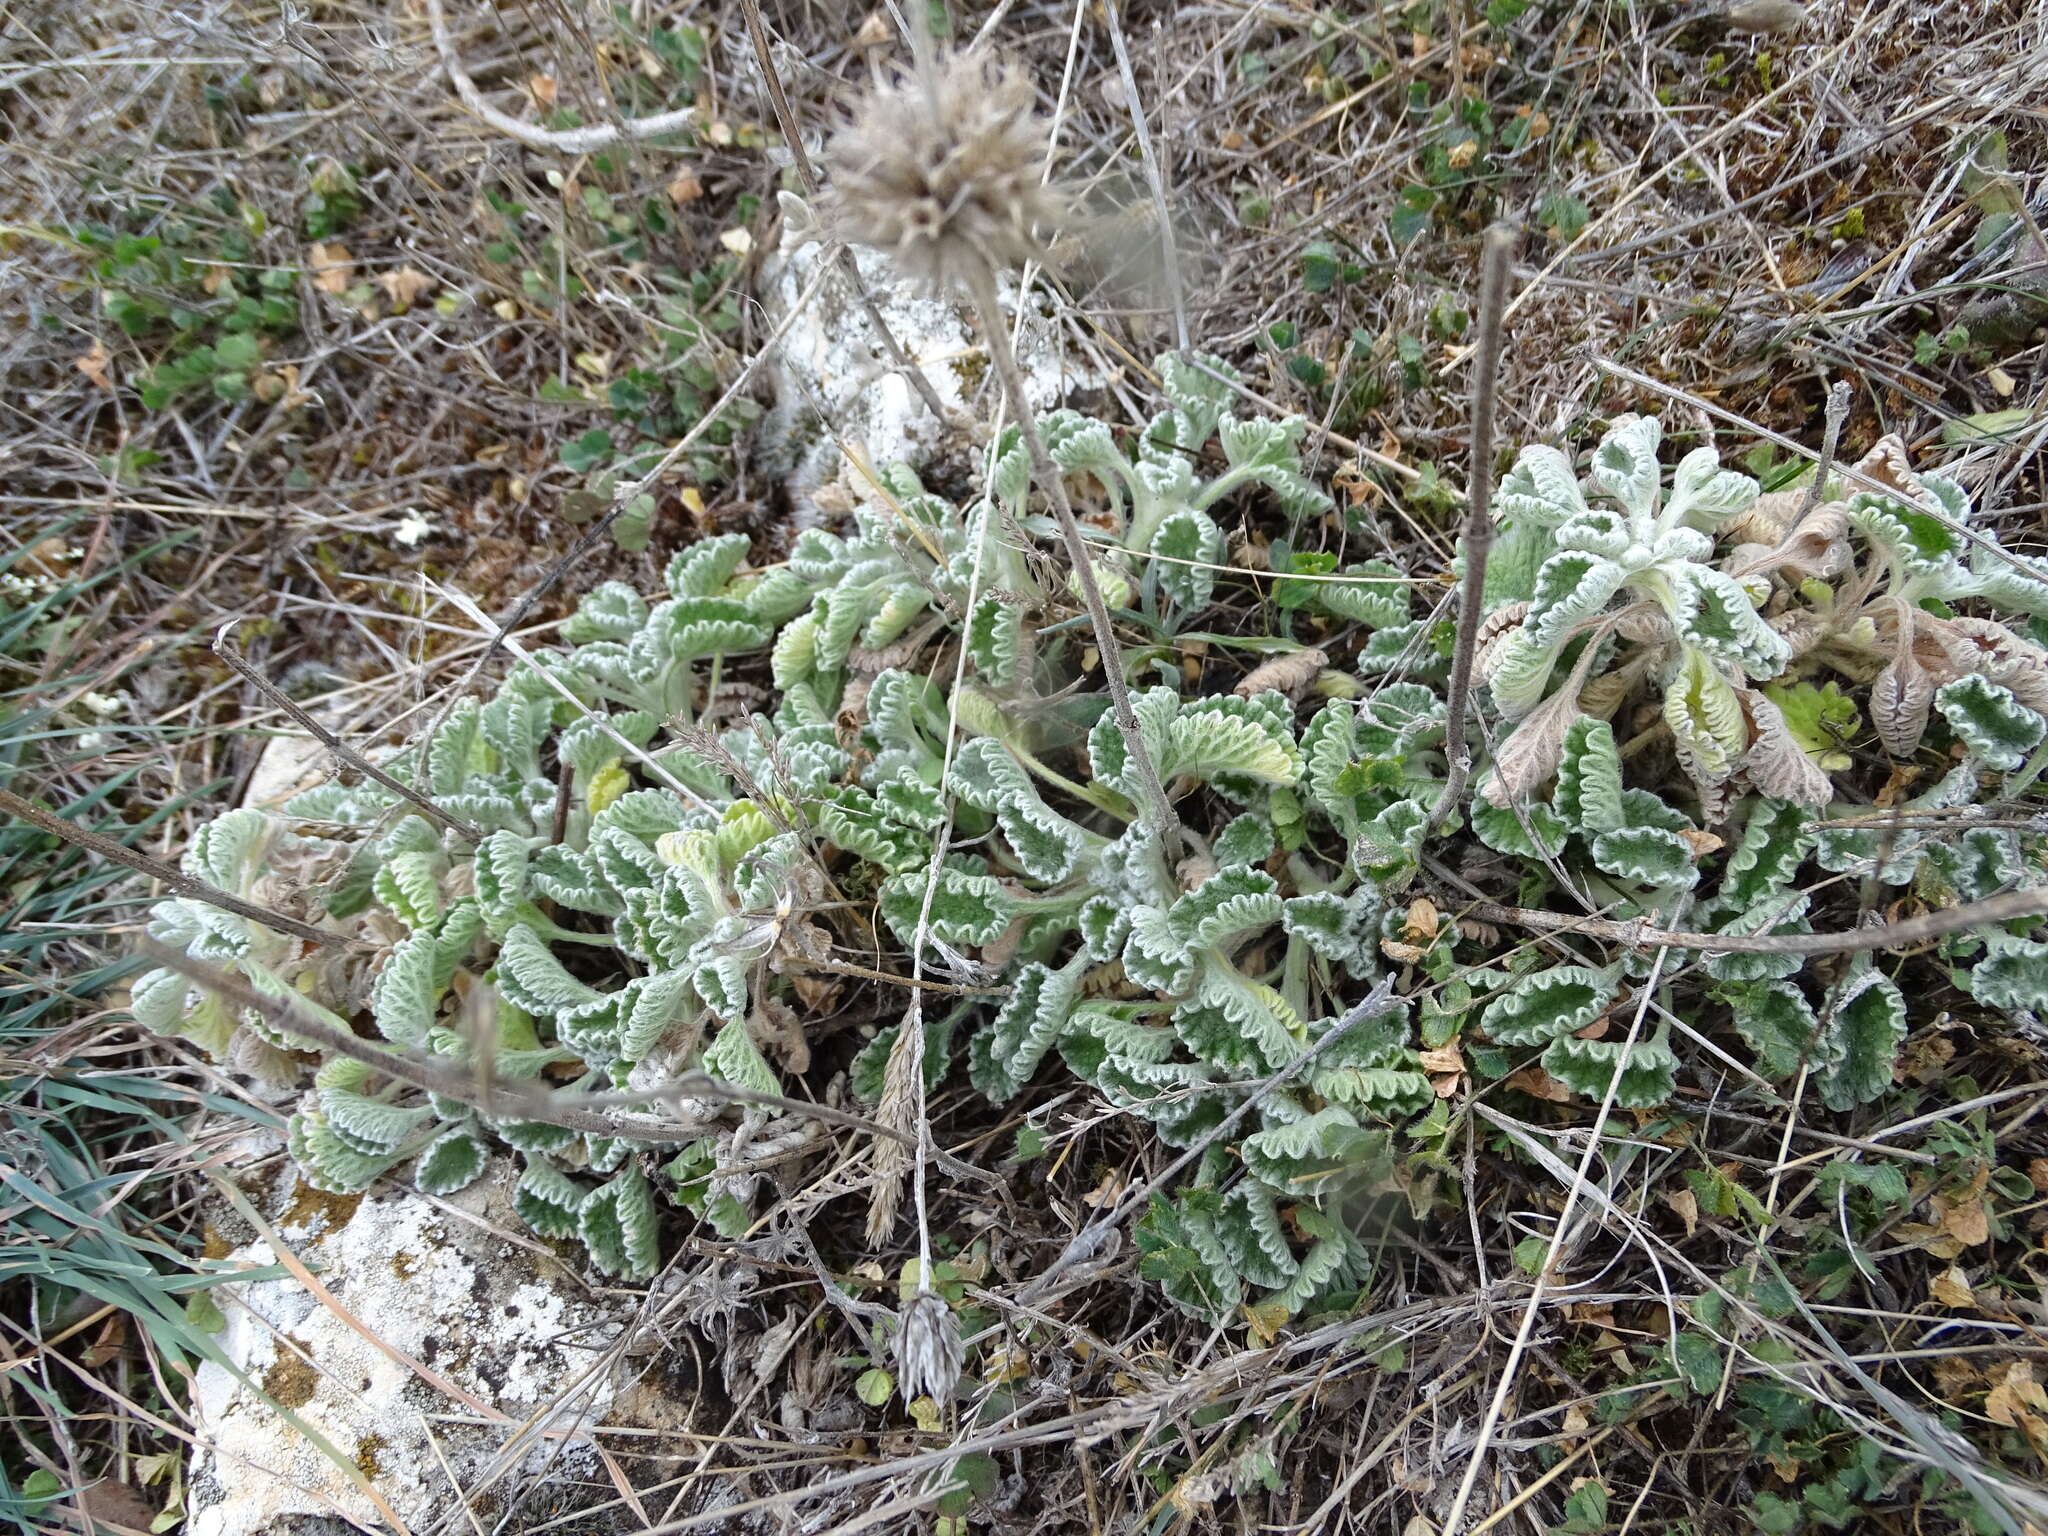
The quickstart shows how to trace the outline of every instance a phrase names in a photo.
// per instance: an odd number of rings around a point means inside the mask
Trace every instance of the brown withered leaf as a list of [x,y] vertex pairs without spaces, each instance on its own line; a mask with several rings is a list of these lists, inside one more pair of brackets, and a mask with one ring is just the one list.
[[73,360],[74,369],[103,391],[113,392],[114,386],[107,374],[107,368],[111,359],[102,340],[95,339],[90,349]]
[[1418,897],[1409,904],[1403,923],[1403,937],[1425,945],[1435,940],[1441,928],[1441,916],[1435,904],[1428,897]]
[[1570,1090],[1538,1066],[1533,1065],[1519,1070],[1503,1080],[1502,1086],[1522,1092],[1540,1100],[1559,1103],[1570,1102]]
[[1538,705],[1497,749],[1493,768],[1481,789],[1487,801],[1503,809],[1526,800],[1557,772],[1567,731],[1580,712],[1575,690],[1566,686]]
[[438,280],[408,265],[378,275],[376,281],[384,290],[395,312],[404,312],[439,286]]
[[1696,1234],[1699,1216],[1697,1195],[1689,1188],[1678,1188],[1667,1191],[1663,1198],[1666,1204],[1679,1216],[1685,1227],[1686,1236],[1690,1238]]
[[1743,763],[1753,786],[1763,795],[1818,809],[1825,807],[1834,796],[1830,777],[1810,758],[1793,737],[1778,705],[1759,691],[1743,688],[1736,690],[1751,726],[1752,740]]
[[1249,699],[1264,691],[1276,691],[1295,700],[1328,664],[1329,658],[1323,650],[1310,648],[1269,658],[1240,679],[1234,691],[1238,697]]
[[1895,757],[1907,758],[1917,750],[1929,720],[1935,685],[1908,645],[1902,645],[1873,683],[1868,706],[1870,718],[1885,748]]
[[1948,1269],[1938,1274],[1929,1283],[1929,1293],[1932,1299],[1941,1305],[1954,1309],[1975,1308],[1976,1299],[1965,1275],[1959,1266],[1952,1264]]
[[1986,1170],[1963,1189],[1934,1195],[1930,1201],[1930,1208],[1942,1232],[1965,1248],[1976,1247],[1990,1240],[1989,1211],[1982,1192],[1989,1174]]
[[306,251],[306,263],[315,285],[320,291],[338,297],[346,294],[354,281],[353,257],[345,245],[337,241],[311,244]]

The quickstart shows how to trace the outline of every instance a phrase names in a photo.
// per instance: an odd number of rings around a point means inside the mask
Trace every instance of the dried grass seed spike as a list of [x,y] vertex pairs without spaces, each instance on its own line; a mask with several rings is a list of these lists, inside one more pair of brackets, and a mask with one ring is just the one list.
[[1034,112],[1034,88],[1024,71],[985,52],[969,51],[937,61],[928,84],[914,72],[879,85],[860,100],[851,120],[830,142],[823,157],[831,183],[821,202],[825,225],[840,240],[889,252],[907,277],[934,288],[964,287],[977,266],[999,269],[1047,257],[1047,239],[1068,211],[1063,192],[1042,180],[1049,146],[1049,121]]

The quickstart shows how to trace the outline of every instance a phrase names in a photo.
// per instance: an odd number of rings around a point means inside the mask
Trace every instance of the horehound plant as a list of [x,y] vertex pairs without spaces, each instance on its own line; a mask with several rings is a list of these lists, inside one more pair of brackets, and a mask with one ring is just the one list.
[[[1804,871],[1844,872],[1939,907],[2038,881],[2040,839],[2020,826],[1961,822],[2044,732],[2016,690],[1978,671],[1939,680],[1917,757],[1932,786],[1877,812],[1859,799],[1861,739],[1805,740],[1819,675],[1849,710],[1869,710],[1890,630],[1839,611],[1899,601],[1931,578],[1980,602],[2036,593],[1931,560],[1920,477],[1887,499],[1834,498],[1847,530],[1833,583],[1738,545],[1720,582],[1686,569],[1709,537],[1646,488],[1657,460],[1635,457],[1637,510],[1605,512],[1545,453],[1551,527],[1580,526],[1552,559],[1613,559],[1612,603],[1584,605],[1549,674],[1557,683],[1479,773],[1469,805],[1424,841],[1445,776],[1443,699],[1432,684],[1383,678],[1379,635],[1414,623],[1381,583],[1321,596],[1318,647],[1359,669],[1264,671],[1237,693],[1149,664],[1129,693],[1140,747],[1174,797],[1188,851],[1169,858],[1123,732],[1089,676],[1064,574],[1039,580],[1018,539],[1039,517],[1020,442],[998,441],[985,494],[959,509],[895,468],[845,532],[808,531],[782,566],[750,572],[739,535],[685,548],[654,602],[613,583],[584,598],[563,638],[386,767],[479,837],[451,833],[375,782],[309,790],[276,814],[237,810],[202,830],[185,857],[195,879],[370,946],[323,950],[187,897],[158,906],[158,939],[400,1050],[561,1088],[652,1091],[692,1068],[761,1092],[786,1092],[813,1067],[799,988],[922,940],[949,999],[914,1021],[926,1085],[948,1072],[964,1032],[969,1082],[993,1102],[1014,1101],[1052,1062],[1195,1158],[1155,1195],[1138,1231],[1146,1268],[1179,1303],[1221,1319],[1246,1306],[1262,1327],[1346,1293],[1368,1268],[1364,1201],[1443,1189],[1458,1063],[1474,1077],[1647,1108],[1669,1099],[1688,1070],[1687,1035],[1727,1028],[1767,1080],[1805,1076],[1825,1107],[1848,1109],[1883,1092],[1907,1018],[1893,968],[1866,954],[1823,972],[1799,953],[1820,912]],[[655,1265],[661,1193],[733,1235],[760,1217],[759,1162],[799,1151],[815,1129],[798,1111],[731,1110],[678,1154],[416,1093],[372,1064],[336,1058],[319,1067],[292,1123],[292,1147],[310,1181],[342,1190],[400,1171],[441,1194],[476,1176],[499,1146],[521,1158],[518,1208],[538,1232],[581,1238],[600,1267],[643,1276]],[[1287,521],[1302,502],[1293,424],[1257,434],[1214,405],[1215,360],[1164,362],[1171,427],[1060,420],[1054,443],[1089,440],[1087,472],[1127,486],[1168,429],[1183,446],[1181,508]],[[1686,902],[1689,921],[1740,945],[1665,962],[1604,935],[1561,938],[1573,953],[1493,943],[1416,888],[1447,855],[1520,905],[1658,918]],[[1708,698],[1683,650],[1702,656],[1751,735],[1724,743],[1732,770],[1681,810],[1656,740],[1669,678]],[[290,1070],[299,1041],[160,970],[136,984],[137,1015],[241,1062]],[[2048,951],[2026,919],[1947,938],[1960,986],[1996,1009],[2048,1006]],[[1779,713],[1829,801],[1767,794],[1757,775],[1761,689],[1791,702]],[[1145,603],[1148,555],[1129,518],[1106,520],[1090,556]],[[750,670],[777,685],[776,708],[735,724],[705,717],[719,678]],[[1695,456],[1681,478],[1747,531],[1772,510]],[[855,1093],[878,1099],[905,1031],[885,1028],[849,1064]],[[1695,535],[1610,558],[1584,546],[1629,517]],[[1542,779],[1510,759],[1559,697],[1572,704]],[[1632,1046],[1603,1026],[1648,985],[1658,1006]],[[1420,997],[1333,1031],[1383,978]],[[2002,666],[2039,666],[2031,640],[2005,627]],[[1994,621],[1920,609],[1920,616],[1982,638]],[[1640,600],[1672,625],[1606,624]],[[1910,571],[1892,528],[1920,529]],[[1230,440],[1267,442],[1249,473]],[[1728,657],[1783,655],[1775,675]],[[1802,524],[1770,549],[1816,542]]]

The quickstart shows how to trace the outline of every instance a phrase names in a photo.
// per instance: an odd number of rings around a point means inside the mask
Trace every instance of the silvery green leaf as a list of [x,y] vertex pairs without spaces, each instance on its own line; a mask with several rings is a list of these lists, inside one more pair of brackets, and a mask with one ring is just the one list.
[[1594,454],[1592,469],[1595,480],[1634,516],[1648,519],[1656,514],[1662,473],[1657,456],[1662,434],[1661,423],[1654,417],[1626,414],[1616,418]]
[[976,1087],[997,1103],[1007,1102],[1028,1082],[1065,1029],[1088,962],[1084,952],[1057,970],[1033,963],[1020,969],[990,1029],[987,1046],[976,1058]]
[[675,598],[707,597],[723,593],[731,583],[734,574],[746,558],[750,542],[747,535],[735,532],[704,539],[679,551],[666,567],[665,578],[669,590]]
[[1766,1078],[1781,1080],[1794,1076],[1813,1056],[1819,1037],[1819,1020],[1802,992],[1787,980],[1776,979],[1726,985],[1714,993],[1731,1008],[1735,1027],[1757,1058],[1758,1069]]
[[1545,561],[1538,574],[1536,591],[1522,631],[1536,646],[1555,647],[1566,643],[1580,626],[1604,612],[1612,598],[1628,579],[1629,572],[1618,563],[1576,550],[1562,550]]
[[671,1028],[689,1014],[691,979],[687,971],[674,970],[636,978],[628,983],[618,1009],[619,1019],[617,1043],[618,1054],[627,1061],[641,1061]]
[[1385,1131],[1363,1129],[1348,1110],[1332,1106],[1285,1126],[1270,1127],[1246,1137],[1241,1145],[1244,1162],[1253,1175],[1268,1185],[1312,1200],[1342,1184],[1349,1177],[1364,1175],[1386,1152],[1389,1140]]
[[362,1192],[399,1161],[399,1157],[358,1153],[337,1137],[317,1108],[303,1107],[287,1122],[287,1147],[308,1186],[327,1193],[350,1194]]
[[1850,525],[1882,549],[1909,576],[1953,576],[1964,541],[1943,518],[1900,497],[1859,491],[1850,498],[1844,513]]
[[1408,622],[1413,580],[1389,561],[1377,559],[1346,566],[1340,574],[1345,580],[1324,580],[1314,583],[1314,601],[1323,611],[1378,630]]
[[500,990],[516,1005],[531,1013],[550,1013],[599,1001],[602,994],[569,974],[548,948],[546,942],[528,926],[522,923],[511,926],[501,947],[496,966]]
[[1302,1265],[1295,1255],[1279,1207],[1279,1194],[1255,1180],[1242,1180],[1224,1195],[1214,1220],[1214,1228],[1231,1266],[1252,1284],[1266,1288],[1282,1287],[1298,1274]]
[[1790,802],[1758,798],[1751,803],[1742,836],[1725,863],[1717,899],[1733,908],[1746,908],[1790,883],[1817,840],[1814,812]]
[[626,641],[646,624],[649,609],[645,600],[625,582],[611,581],[600,584],[584,596],[573,615],[562,625],[561,636],[570,645],[579,645],[598,640]]
[[608,1275],[645,1280],[657,1272],[659,1257],[659,1222],[650,1186],[637,1168],[629,1166],[585,1197],[578,1214],[578,1232],[597,1267]]
[[1654,827],[1635,826],[1618,828],[1596,835],[1589,844],[1595,865],[1607,874],[1642,885],[1673,889],[1690,888],[1699,878],[1698,860],[1691,844],[1672,831]]
[[1211,851],[1218,864],[1223,867],[1263,864],[1275,849],[1273,826],[1266,817],[1255,813],[1247,813],[1233,818],[1212,841]]
[[[1715,926],[1712,931],[1731,935],[1800,934],[1812,931],[1807,916],[1811,899],[1804,893],[1773,889],[1756,898],[1754,904]],[[1709,955],[1703,968],[1717,981],[1735,983],[1795,977],[1806,965],[1805,957],[1795,954],[1727,952]],[[1726,902],[1726,880],[1719,898]]]
[[1533,1045],[1572,1035],[1592,1024],[1613,1003],[1619,974],[1615,967],[1557,966],[1531,973],[1516,980],[1507,991],[1488,1002],[1480,1022],[1487,1036],[1499,1044],[1515,1046]]
[[1167,913],[1167,929],[1185,949],[1222,947],[1234,938],[1269,927],[1281,918],[1282,904],[1274,878],[1262,870],[1239,867],[1218,870],[1198,887],[1180,896]]
[[2002,772],[2017,769],[2048,734],[2048,723],[2041,715],[2019,703],[2012,691],[1977,674],[1968,674],[1944,685],[1935,692],[1934,703],[1958,738],[1987,768]]
[[471,775],[482,766],[481,707],[474,698],[463,698],[451,708],[446,719],[430,740],[426,756],[430,791],[438,798],[468,788]]
[[1986,929],[1987,952],[1966,968],[1958,967],[1954,974],[1957,981],[1973,998],[1989,1007],[2018,1012],[2048,1013],[2048,945]]
[[457,1124],[443,1131],[420,1152],[414,1173],[414,1182],[423,1193],[437,1197],[449,1196],[472,1184],[488,1164],[490,1153],[488,1143],[468,1124]]
[[1128,937],[1124,945],[1123,962],[1126,975],[1138,986],[1170,995],[1182,993],[1193,983],[1196,959],[1173,931],[1162,908],[1140,906],[1128,911]]
[[1670,499],[1664,510],[1665,521],[1684,524],[1710,532],[1755,503],[1761,490],[1757,482],[1747,475],[1721,469],[1719,455],[1713,448],[1704,446],[1688,452],[1677,465]]
[[1570,460],[1555,448],[1539,445],[1526,446],[1495,493],[1493,503],[1497,516],[1545,529],[1560,527],[1588,510]]
[[[1309,423],[1297,414],[1277,423],[1262,419],[1240,421],[1225,413],[1216,427],[1228,461],[1237,476],[1254,479],[1272,491],[1285,509],[1298,517],[1328,512],[1334,504],[1328,496],[1301,472],[1297,446]],[[1222,486],[1231,476],[1217,482]]]
[[723,1081],[757,1092],[780,1094],[781,1085],[775,1074],[749,1036],[743,1020],[737,1020],[726,1024],[703,1054],[701,1064],[706,1073]]
[[1667,570],[1679,606],[1674,621],[1682,637],[1698,648],[1755,679],[1769,679],[1783,670],[1791,654],[1786,641],[1762,619],[1745,589],[1727,574],[1701,565],[1685,564]]
[[1553,799],[1555,809],[1565,822],[1589,838],[1624,827],[1629,819],[1624,807],[1619,751],[1609,722],[1580,714],[1567,729]]
[[531,1230],[544,1237],[559,1239],[578,1235],[580,1212],[589,1192],[542,1158],[530,1158],[515,1188],[514,1209]]
[[1225,551],[1223,534],[1208,513],[1186,509],[1169,514],[1160,525],[1151,545],[1152,570],[1160,589],[1184,616],[1207,607],[1214,589],[1216,569],[1221,566]]
[[1907,1032],[1906,1006],[1898,987],[1866,955],[1858,957],[1853,970],[1835,992],[1825,1024],[1821,1052],[1826,1066],[1815,1078],[1823,1104],[1839,1113],[1872,1101],[1890,1088],[1898,1050]]
[[1496,806],[1482,797],[1475,800],[1469,812],[1474,832],[1488,848],[1518,857],[1545,860],[1557,857],[1564,849],[1571,830],[1565,818],[1550,807],[1539,802],[1507,807]]
[[[979,946],[993,941],[1017,915],[1017,908],[996,877],[967,873],[949,866],[941,869],[931,895],[928,936],[944,944]],[[891,876],[881,886],[881,909],[885,922],[902,942],[912,943],[925,905],[927,883],[923,871]]]
[[1202,352],[1169,352],[1157,360],[1163,394],[1193,429],[1196,447],[1214,434],[1222,414],[1236,400],[1235,392],[1227,381],[1238,381],[1239,373],[1221,358]]
[[1677,1057],[1663,1040],[1629,1042],[1626,1038],[1593,1040],[1565,1037],[1554,1040],[1543,1053],[1542,1066],[1549,1075],[1579,1095],[1598,1103],[1603,1101],[1612,1082],[1614,1106],[1625,1109],[1647,1109],[1667,1102],[1676,1089]]

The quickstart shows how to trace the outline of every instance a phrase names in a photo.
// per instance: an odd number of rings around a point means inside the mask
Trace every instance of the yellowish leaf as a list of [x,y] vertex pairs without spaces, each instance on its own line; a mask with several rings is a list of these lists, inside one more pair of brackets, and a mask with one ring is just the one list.
[[74,368],[100,389],[111,392],[114,387],[107,374],[110,356],[101,340],[95,339],[90,350],[74,359]]
[[1683,1223],[1688,1239],[1696,1233],[1699,1214],[1697,1197],[1690,1188],[1668,1190],[1664,1196],[1665,1202],[1679,1217]]

